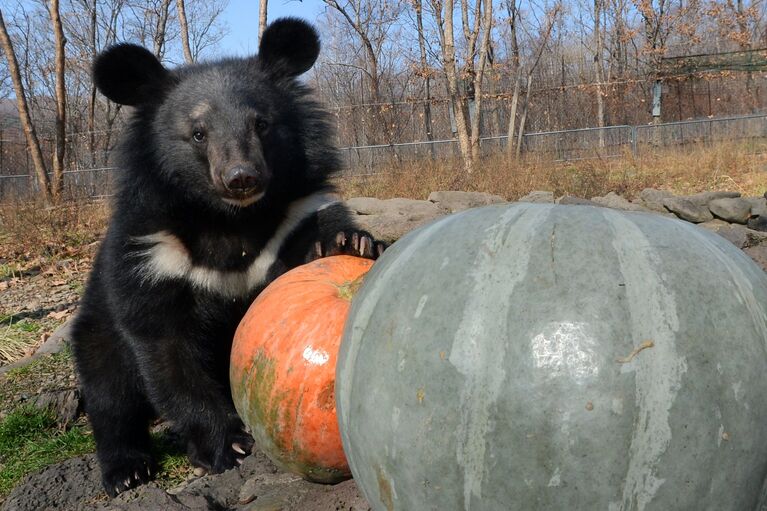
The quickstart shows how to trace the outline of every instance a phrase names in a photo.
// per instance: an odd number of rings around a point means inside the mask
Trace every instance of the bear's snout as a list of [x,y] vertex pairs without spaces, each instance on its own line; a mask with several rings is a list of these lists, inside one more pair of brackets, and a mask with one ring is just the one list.
[[241,165],[236,165],[225,170],[222,176],[222,181],[227,190],[240,194],[248,193],[257,189],[261,183],[261,173],[251,166]]

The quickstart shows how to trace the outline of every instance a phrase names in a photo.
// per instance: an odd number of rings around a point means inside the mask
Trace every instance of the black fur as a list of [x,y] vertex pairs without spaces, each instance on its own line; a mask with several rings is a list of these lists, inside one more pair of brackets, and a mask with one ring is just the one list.
[[[229,353],[234,330],[249,304],[268,282],[287,270],[316,257],[338,253],[356,253],[375,258],[384,248],[354,226],[346,209],[337,204],[308,216],[286,237],[262,282],[241,293],[225,293],[199,285],[182,276],[161,276],[148,270],[148,250],[156,247],[157,239],[141,237],[161,232],[172,239],[195,268],[242,273],[260,256],[296,200],[331,189],[327,180],[339,166],[330,120],[295,77],[311,67],[320,48],[316,32],[303,22],[288,19],[275,22],[265,31],[258,57],[225,60],[167,70],[144,48],[118,44],[97,57],[93,76],[100,91],[112,100],[136,107],[118,147],[119,178],[112,220],[96,260],[74,327],[73,348],[87,412],[93,427],[105,490],[111,495],[149,480],[157,469],[149,449],[148,423],[158,415],[170,420],[186,441],[192,463],[216,473],[234,466],[242,456],[234,447],[247,451],[252,443],[233,407],[228,384]],[[226,178],[237,165],[255,178],[245,186],[233,186]]]

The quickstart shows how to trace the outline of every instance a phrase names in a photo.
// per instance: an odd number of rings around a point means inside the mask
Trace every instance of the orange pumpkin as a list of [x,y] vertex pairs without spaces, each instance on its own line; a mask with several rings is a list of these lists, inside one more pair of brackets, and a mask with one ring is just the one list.
[[277,279],[260,294],[248,310],[236,332],[231,354],[230,380],[233,399],[239,415],[250,428],[258,446],[280,467],[315,482],[332,483],[349,478],[351,474],[343,451],[337,420],[334,393],[336,360],[351,298],[374,261],[350,256],[335,256],[317,260],[289,271]]

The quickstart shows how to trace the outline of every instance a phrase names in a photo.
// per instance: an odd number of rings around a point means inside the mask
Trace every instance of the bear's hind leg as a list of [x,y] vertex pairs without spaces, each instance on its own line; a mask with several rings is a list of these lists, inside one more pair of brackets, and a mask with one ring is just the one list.
[[120,339],[120,335],[103,316],[96,320],[96,314],[89,317],[87,306],[75,323],[73,334],[73,348],[87,413],[93,430],[102,477],[102,483],[107,493],[113,497],[119,493],[142,484],[153,478],[157,468],[150,452],[149,424],[155,414],[145,395],[133,355]]

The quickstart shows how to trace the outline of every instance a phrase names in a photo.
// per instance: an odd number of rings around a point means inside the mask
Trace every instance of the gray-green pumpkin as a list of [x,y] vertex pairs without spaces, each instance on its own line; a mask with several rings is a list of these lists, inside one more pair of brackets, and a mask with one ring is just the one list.
[[336,394],[342,440],[353,474],[374,508],[384,510],[753,510],[767,471],[767,276],[730,242],[688,223],[659,216],[583,206],[520,204],[486,207],[447,217],[413,232],[394,244],[372,268],[352,306],[337,366]]

